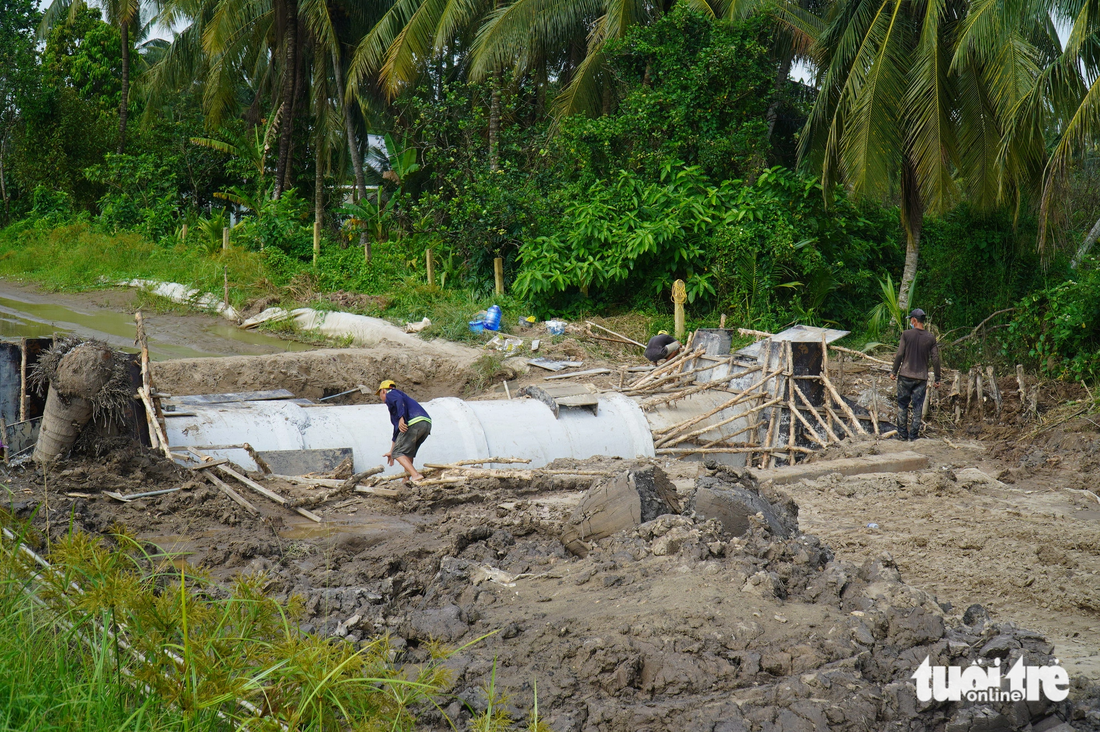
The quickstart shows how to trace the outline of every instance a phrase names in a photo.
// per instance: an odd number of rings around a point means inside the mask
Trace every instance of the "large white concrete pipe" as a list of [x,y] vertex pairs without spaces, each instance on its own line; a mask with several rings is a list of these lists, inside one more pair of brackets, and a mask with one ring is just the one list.
[[[655,456],[648,419],[633,400],[615,393],[600,394],[597,415],[583,409],[562,408],[558,419],[547,406],[535,399],[465,401],[455,398],[439,398],[422,404],[432,419],[432,432],[415,459],[417,465],[494,457],[530,458],[530,467],[541,467],[558,458],[582,459],[599,455],[627,458]],[[385,405],[305,406],[279,400],[205,406],[186,405],[187,415],[166,419],[169,445],[198,447],[248,444],[258,451],[352,447],[356,472],[380,464],[391,443],[392,428]],[[211,455],[223,455],[248,468],[255,466],[243,451],[208,450]],[[401,470],[396,464],[385,471],[392,474]]]

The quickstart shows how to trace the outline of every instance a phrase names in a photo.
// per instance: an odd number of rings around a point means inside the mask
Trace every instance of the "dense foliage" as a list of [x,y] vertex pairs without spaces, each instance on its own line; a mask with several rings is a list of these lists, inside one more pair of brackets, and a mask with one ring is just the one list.
[[[531,22],[532,0],[516,0],[509,12],[469,18],[479,35],[433,15],[404,35],[388,4],[357,10],[336,1],[324,7],[282,0],[301,30],[293,38],[267,9],[236,0],[162,4],[181,31],[169,42],[148,41],[134,18],[113,5],[39,14],[28,0],[5,4],[0,22],[0,180],[9,228],[0,235],[0,270],[69,286],[92,286],[96,277],[161,276],[216,289],[218,272],[235,271],[233,298],[313,298],[328,290],[346,290],[388,297],[379,313],[399,318],[419,317],[446,305],[449,336],[492,295],[494,258],[503,257],[509,307],[546,316],[629,309],[666,317],[672,281],[686,281],[691,315],[699,324],[724,312],[731,324],[771,330],[795,322],[832,324],[888,341],[909,292],[907,264],[916,266],[915,298],[942,332],[966,329],[996,311],[1016,307],[980,345],[947,357],[1029,358],[1057,376],[1093,376],[1097,363],[1072,351],[1096,342],[1089,309],[1095,259],[1070,272],[1063,252],[1039,243],[1056,223],[1056,240],[1074,249],[1099,212],[1091,154],[1063,161],[1058,186],[1070,208],[1036,208],[1042,183],[1023,167],[963,175],[966,125],[951,133],[947,168],[914,170],[920,182],[939,174],[942,214],[924,215],[931,188],[906,204],[906,160],[872,159],[838,126],[830,149],[815,147],[823,113],[838,88],[821,78],[814,88],[786,78],[798,53],[828,69],[842,18],[823,12],[821,25],[799,24],[790,9],[733,20],[722,6],[637,9],[587,47],[578,6],[554,5],[560,33]],[[869,117],[874,108],[834,108],[873,138],[920,121]],[[422,304],[426,250],[436,264],[437,302]],[[939,34],[937,44],[962,43],[980,59],[978,40]],[[902,95],[904,115],[925,113],[920,97]],[[123,59],[135,83],[123,107]],[[314,262],[313,223],[321,225],[321,251]],[[992,185],[1016,196],[1010,200],[987,195]],[[1035,155],[1023,140],[1011,155]],[[973,83],[992,83],[990,66]],[[221,252],[224,229],[229,229],[230,252]],[[874,174],[874,186],[850,177]],[[969,114],[962,100],[950,114]],[[121,110],[131,122],[123,139]]]

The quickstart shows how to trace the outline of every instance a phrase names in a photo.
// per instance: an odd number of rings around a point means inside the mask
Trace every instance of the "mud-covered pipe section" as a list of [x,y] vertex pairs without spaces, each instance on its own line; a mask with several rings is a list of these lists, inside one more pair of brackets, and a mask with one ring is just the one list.
[[[653,443],[646,417],[634,401],[617,393],[601,394],[595,414],[585,409],[562,409],[558,417],[543,403],[534,399],[467,401],[455,398],[440,398],[423,403],[432,420],[432,430],[417,456],[417,463],[447,464],[462,460],[508,457],[529,458],[531,467],[541,467],[559,458],[583,459],[599,455],[627,458],[654,456]],[[379,464],[391,445],[392,427],[385,405],[309,406],[286,402],[248,402],[207,407],[188,406],[182,417],[166,412],[168,440],[173,447],[203,447],[247,444],[258,451],[351,448],[356,472]],[[207,450],[211,454],[224,455],[248,468],[253,462],[243,450]],[[399,472],[396,464],[386,472]]]

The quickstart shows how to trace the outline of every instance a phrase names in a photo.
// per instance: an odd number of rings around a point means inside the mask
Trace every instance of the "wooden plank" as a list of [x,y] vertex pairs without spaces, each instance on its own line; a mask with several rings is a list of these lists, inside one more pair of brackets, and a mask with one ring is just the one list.
[[256,507],[241,496],[213,473],[211,470],[203,470],[201,474],[232,500],[254,514],[259,515],[260,511]]
[[[282,506],[290,508],[301,515],[313,521],[321,523],[322,519],[308,510],[298,507],[292,507],[286,499],[225,465],[218,465],[216,469]],[[187,449],[201,460],[206,461],[209,457],[192,448]]]
[[557,374],[545,377],[544,380],[550,380],[570,378],[582,376],[590,376],[606,374],[612,372],[607,368],[598,368],[588,370],[561,374]]
[[231,393],[192,395],[175,397],[173,401],[178,404],[197,405],[205,405],[252,401],[260,401],[294,399],[296,395],[285,389],[277,389],[273,390],[267,390]]

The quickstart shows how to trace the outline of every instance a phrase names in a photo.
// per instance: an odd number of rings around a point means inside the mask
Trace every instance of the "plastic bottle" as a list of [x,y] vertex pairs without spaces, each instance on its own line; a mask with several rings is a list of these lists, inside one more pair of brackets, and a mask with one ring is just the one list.
[[486,330],[497,331],[499,328],[502,316],[502,311],[500,307],[494,304],[488,308],[484,326]]

